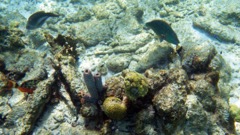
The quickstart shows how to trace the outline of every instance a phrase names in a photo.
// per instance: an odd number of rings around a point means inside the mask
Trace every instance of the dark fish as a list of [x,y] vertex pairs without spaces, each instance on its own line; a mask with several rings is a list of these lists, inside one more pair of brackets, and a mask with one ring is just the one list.
[[58,17],[59,15],[52,13],[47,13],[43,11],[38,11],[40,12],[37,12],[33,14],[29,17],[27,22],[26,29],[32,30],[35,29],[40,28],[49,17]]
[[166,41],[171,43],[177,45],[180,43],[176,34],[168,23],[162,20],[157,19],[146,23],[146,26],[151,28],[161,39],[166,40]]
[[17,87],[19,91],[20,90],[22,92],[28,92],[26,93],[32,94],[35,89],[37,88],[37,84],[39,83],[39,80],[29,80],[24,82],[19,86]]

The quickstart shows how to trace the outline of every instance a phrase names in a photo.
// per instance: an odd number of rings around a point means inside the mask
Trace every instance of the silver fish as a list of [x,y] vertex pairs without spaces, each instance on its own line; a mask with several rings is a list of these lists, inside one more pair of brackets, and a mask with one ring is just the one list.
[[35,29],[40,28],[49,17],[58,17],[59,15],[52,13],[47,13],[43,11],[39,11],[33,14],[29,17],[27,22],[26,29],[31,30]]

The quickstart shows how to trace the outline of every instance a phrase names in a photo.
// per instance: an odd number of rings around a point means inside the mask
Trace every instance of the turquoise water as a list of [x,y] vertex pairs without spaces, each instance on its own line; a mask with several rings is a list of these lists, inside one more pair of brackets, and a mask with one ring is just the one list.
[[[240,62],[240,1],[232,0],[161,0],[74,0],[1,0],[0,5],[0,134],[122,134],[156,135],[161,134],[202,134],[240,134],[239,120]],[[157,22],[153,25],[145,25],[153,21]],[[114,97],[109,103],[109,97]]]

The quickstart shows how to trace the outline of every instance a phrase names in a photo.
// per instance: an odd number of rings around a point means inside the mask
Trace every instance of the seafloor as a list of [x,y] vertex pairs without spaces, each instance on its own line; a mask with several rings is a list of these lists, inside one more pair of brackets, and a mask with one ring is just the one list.
[[[29,134],[59,135],[72,134],[122,134],[157,135],[162,134],[203,135],[214,134],[212,135],[240,134],[240,0],[234,0],[1,0],[0,7],[0,134],[8,135]],[[154,19],[161,19],[169,23],[178,36],[182,49],[178,53],[176,46],[165,41],[160,41],[153,31],[145,26],[145,23]],[[26,24],[29,16],[38,11],[57,13],[59,17],[49,18],[40,29],[26,30]],[[87,75],[90,71],[101,74],[104,85],[101,92],[94,93],[92,85],[98,90],[97,78],[92,84]],[[33,92],[20,92],[20,88],[30,87]]]

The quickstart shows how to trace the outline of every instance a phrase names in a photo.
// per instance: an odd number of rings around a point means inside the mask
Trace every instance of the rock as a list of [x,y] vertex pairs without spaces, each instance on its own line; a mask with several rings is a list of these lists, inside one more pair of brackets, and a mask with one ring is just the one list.
[[185,104],[187,108],[186,117],[185,115],[186,120],[186,124],[184,126],[184,133],[189,134],[193,134],[198,133],[200,135],[206,135],[209,133],[207,132],[210,127],[209,123],[209,119],[210,119],[205,111],[204,112],[203,106],[198,100],[197,96],[193,95],[189,95],[188,94],[187,99]]
[[199,101],[202,105],[205,110],[210,112],[214,112],[216,108],[216,99],[214,98],[217,93],[218,93],[216,87],[215,87],[211,84],[205,80],[199,80],[197,81],[189,81],[189,84],[191,88],[191,92],[192,92],[197,96]]
[[216,54],[217,53],[214,46],[206,42],[203,43],[199,45],[194,44],[196,43],[187,42],[185,43],[183,43],[183,48],[181,54],[182,62],[182,66],[185,71],[186,69],[186,72],[192,74],[190,73],[198,72],[196,73],[206,72],[208,68],[208,66],[211,61]]
[[25,44],[21,38],[21,37],[25,35],[23,33],[20,29],[16,28],[9,28],[2,25],[0,25],[0,36],[1,34],[0,41],[0,51],[12,50],[11,51],[18,49],[17,50],[22,48],[26,45]]
[[108,97],[111,96],[117,97],[120,98],[124,98],[121,96],[123,96],[125,89],[124,78],[120,76],[116,77],[114,77],[114,76],[110,78],[105,81],[105,85],[107,86],[107,90],[106,93]]
[[50,89],[52,88],[50,88],[54,80],[52,75],[50,78],[39,83],[37,88],[32,95],[28,95],[30,99],[26,100],[23,99],[17,102],[18,103],[11,104],[13,105],[11,111],[8,111],[4,124],[3,129],[4,127],[7,131],[10,127],[14,134],[29,134],[32,130],[36,121],[42,113],[45,106],[49,101],[51,94],[52,91]]
[[122,11],[120,7],[119,7],[117,3],[113,2],[105,2],[107,3],[96,4],[92,9],[97,19],[101,20],[104,19],[113,18],[117,16],[118,16],[118,14]]
[[[238,1],[227,1],[224,3],[218,4],[221,6],[220,10],[219,8],[215,8],[214,15],[218,19],[220,23],[226,26],[229,26],[230,25],[235,27],[239,27],[240,25],[240,10],[238,4],[239,6],[240,2]],[[223,7],[221,5],[225,4],[225,3],[229,5],[227,7]]]
[[175,69],[171,69],[168,74],[167,83],[174,83],[179,84],[177,85],[184,87],[182,88],[186,88],[182,85],[186,85],[188,82],[188,76],[185,70],[184,70],[180,68],[173,68]]
[[32,44],[31,48],[37,48],[43,45],[46,41],[46,39],[43,32],[41,31],[34,31],[30,33],[29,37],[32,42]]
[[231,88],[229,87],[227,81],[228,83],[231,79],[232,75],[231,71],[233,70],[230,67],[223,58],[220,54],[217,54],[211,61],[209,65],[208,70],[211,71],[218,72],[219,79],[218,80],[217,84],[216,84],[220,93],[221,97],[228,100],[230,91],[231,91]]
[[101,75],[105,75],[109,72],[108,71],[107,65],[104,60],[102,61],[104,62],[100,62],[96,67],[97,72],[101,74]]
[[[117,21],[115,25],[114,24],[114,29],[116,29],[116,34],[122,36],[131,35],[129,34],[135,35],[140,34],[142,32],[142,28],[143,28],[139,23],[137,19],[138,18],[135,18],[130,15],[125,15],[121,20]],[[125,24],[127,23],[128,25]]]
[[195,28],[196,27],[205,31],[211,35],[213,37],[219,40],[225,41],[226,42],[235,43],[239,45],[240,43],[240,36],[239,38],[240,32],[238,30],[231,26],[223,25],[216,20],[215,21],[212,17],[208,16],[209,17],[200,17],[193,20],[193,24]]
[[116,72],[120,72],[127,68],[129,64],[131,59],[131,55],[129,54],[120,54],[118,55],[113,55],[109,56],[109,60],[108,58],[106,65],[107,64],[108,69],[112,71],[118,73]]
[[77,38],[81,39],[85,46],[94,46],[98,44],[99,42],[104,41],[106,42],[107,41],[112,37],[112,33],[110,27],[109,21],[107,20],[99,20],[101,21],[96,20],[92,20],[90,21],[81,23],[79,28],[77,32],[76,31]]
[[78,12],[74,14],[70,14],[66,17],[65,22],[75,23],[82,22],[89,20],[91,17],[92,16],[91,13],[88,8],[84,7],[79,7],[79,8]]
[[137,113],[136,123],[135,130],[137,134],[152,135],[156,135],[158,134],[160,129],[155,126],[154,122],[156,122],[155,115],[155,111],[153,107],[153,106],[150,105],[148,108],[144,109]]
[[155,72],[152,68],[147,70],[146,70],[144,74],[147,77],[148,81],[149,87],[151,90],[149,92],[154,95],[156,91],[162,88],[166,83],[168,75],[169,75],[167,70],[161,70],[156,72],[156,70]]
[[154,97],[152,101],[153,101],[153,104],[157,111],[157,114],[163,117],[165,117],[165,121],[168,123],[169,122],[176,122],[185,116],[186,110],[185,103],[187,95],[186,90],[184,89],[179,89],[177,85],[175,84],[169,84],[161,89]]
[[[23,73],[27,71],[31,68],[37,68],[42,67],[42,65],[44,62],[43,57],[44,57],[46,53],[44,52],[40,52],[32,50],[22,50],[20,54],[15,53],[15,54],[10,55],[9,57],[5,57],[6,70],[11,71],[15,71]],[[8,55],[8,53],[4,54],[7,55]]]
[[[134,55],[134,57],[133,62],[132,60],[129,66],[129,69],[136,71],[141,72],[151,67],[156,66],[156,62],[158,64],[167,64],[170,62],[171,58],[171,56],[174,51],[170,44],[166,42],[161,42],[160,44],[157,40],[156,42],[151,42],[146,46],[143,48],[138,49],[136,55]],[[137,65],[133,64],[136,62],[137,62]]]

